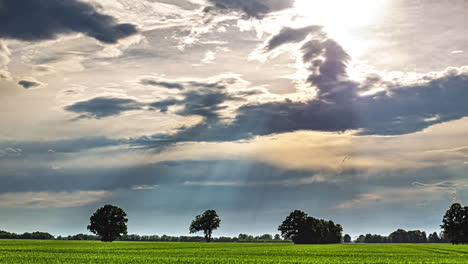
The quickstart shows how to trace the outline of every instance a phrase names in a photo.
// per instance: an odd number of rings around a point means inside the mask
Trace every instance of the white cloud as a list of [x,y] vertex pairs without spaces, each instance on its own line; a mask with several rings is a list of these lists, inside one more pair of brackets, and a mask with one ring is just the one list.
[[440,200],[444,199],[445,192],[440,190],[431,188],[425,189],[401,189],[387,190],[376,193],[367,193],[361,194],[355,199],[338,204],[335,208],[342,209],[359,209],[366,208],[388,204],[417,204],[426,203],[429,201]]
[[0,69],[5,67],[9,64],[10,60],[10,57],[11,53],[6,44],[2,41],[0,41]]
[[27,208],[56,208],[77,207],[97,202],[108,198],[112,193],[108,191],[78,191],[74,192],[29,192],[7,193],[0,194],[0,207]]
[[11,73],[5,70],[1,70],[0,68],[0,81],[13,81],[13,77],[12,77]]
[[216,54],[212,51],[207,51],[205,54],[205,55],[201,62],[206,64],[209,63],[213,63],[216,59]]
[[153,190],[159,188],[159,185],[137,185],[130,188],[133,190]]

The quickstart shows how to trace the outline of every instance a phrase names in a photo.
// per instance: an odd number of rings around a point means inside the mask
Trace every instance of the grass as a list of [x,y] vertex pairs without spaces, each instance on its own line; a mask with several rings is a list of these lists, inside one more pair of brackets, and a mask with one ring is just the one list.
[[412,263],[432,263],[436,264],[449,263],[468,263],[468,246],[454,246],[446,244],[352,244],[330,245],[308,245],[248,243],[213,243],[209,244],[199,243],[139,242],[118,242],[108,243],[81,241],[45,241],[23,240],[0,240],[0,263],[141,263],[310,263],[325,264],[338,263],[342,264],[351,263],[361,264],[366,263]]

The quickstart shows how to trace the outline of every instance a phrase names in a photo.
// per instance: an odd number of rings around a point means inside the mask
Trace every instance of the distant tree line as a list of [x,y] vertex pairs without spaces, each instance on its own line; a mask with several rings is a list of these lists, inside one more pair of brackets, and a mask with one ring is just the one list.
[[12,233],[5,231],[0,230],[0,239],[28,239],[43,240],[47,240],[54,239],[54,236],[48,233],[42,232],[36,232],[28,233],[28,232],[21,234]]
[[[117,241],[130,241],[153,242],[202,242],[206,241],[204,237],[200,236],[172,236],[164,235],[160,236],[156,235],[146,235],[131,234],[127,235],[122,235]],[[244,242],[255,243],[290,243],[290,240],[283,240],[278,233],[274,237],[270,234],[265,234],[260,236],[256,236],[244,234],[240,233],[237,237],[216,237],[212,238],[212,242],[236,242],[240,243]],[[67,240],[101,240],[101,237],[96,235],[82,234],[75,234],[77,235],[63,236],[57,236],[55,239],[52,235],[46,239]]]
[[432,233],[427,236],[424,231],[417,230],[413,230],[407,231],[402,229],[398,229],[390,234],[389,236],[384,236],[373,234],[360,235],[355,242],[358,243],[447,243],[448,241],[443,238],[443,233],[439,236],[436,232]]
[[[351,238],[347,233],[343,238],[342,233],[343,229],[341,225],[329,220],[319,219],[309,216],[302,211],[296,210],[290,213],[278,228],[284,240],[278,234],[274,236],[267,234],[255,237],[247,234],[241,234],[237,237],[225,237],[213,238],[212,233],[220,226],[221,220],[215,210],[207,210],[202,214],[196,216],[189,226],[190,233],[203,232],[204,236],[144,236],[127,234],[127,215],[121,208],[111,205],[106,205],[97,210],[90,218],[90,223],[86,228],[95,235],[81,234],[64,237],[60,236],[56,238],[49,233],[41,232],[18,234],[0,231],[0,239],[47,239],[70,240],[100,240],[104,242],[111,242],[115,240],[128,241],[158,241],[181,242],[261,242],[293,242],[297,244],[326,244],[347,243],[351,242]],[[443,243],[450,242],[454,244],[468,244],[468,207],[455,203],[447,211],[444,216],[441,227],[443,231],[440,235],[435,232],[428,235],[423,231],[398,229],[387,236],[375,235],[371,234],[361,235],[356,239],[355,243]]]
[[[118,240],[125,241],[149,241],[172,242],[202,242],[206,241],[205,237],[199,236],[169,236],[165,235],[161,236],[154,235],[154,236],[127,235],[126,235],[124,235]],[[268,242],[266,243],[279,242],[292,242],[289,240],[283,240],[278,234],[274,236],[270,234],[265,234],[260,236],[256,236],[244,234],[240,233],[237,237],[215,237],[210,240],[213,242],[246,242],[261,243]]]

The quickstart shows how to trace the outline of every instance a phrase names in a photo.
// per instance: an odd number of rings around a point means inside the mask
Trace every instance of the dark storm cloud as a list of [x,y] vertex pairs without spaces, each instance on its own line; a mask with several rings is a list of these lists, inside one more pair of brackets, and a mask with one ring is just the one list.
[[[219,113],[227,108],[230,102],[245,100],[241,94],[228,92],[227,87],[235,82],[235,79],[210,82],[187,81],[179,84],[187,88],[175,98],[170,98],[148,104],[144,104],[128,99],[106,100],[102,98],[80,103],[67,107],[68,111],[84,113],[86,117],[98,118],[113,115],[117,115],[124,111],[140,109],[144,106],[150,109],[167,113],[169,106],[179,106],[181,109],[174,113],[183,116],[197,115],[203,118],[201,122],[193,126],[180,128],[176,133],[155,135],[133,140],[132,144],[150,148],[163,147],[177,142],[200,141],[230,141],[246,139],[259,136],[303,130],[338,132],[349,130],[359,130],[361,134],[378,135],[398,135],[416,132],[435,124],[459,119],[468,115],[468,104],[464,101],[468,96],[468,73],[451,71],[440,77],[419,85],[394,85],[388,90],[365,96],[359,95],[360,90],[368,90],[369,80],[360,83],[349,80],[347,74],[347,64],[350,58],[342,47],[316,27],[307,27],[309,34],[303,29],[283,29],[278,36],[273,36],[267,43],[268,51],[288,43],[301,43],[302,59],[309,72],[308,80],[312,89],[317,89],[317,98],[304,102],[297,102],[288,100],[264,103],[252,103],[242,105],[235,110],[235,115],[229,122]],[[379,78],[373,77],[373,82],[379,82]]]
[[139,82],[144,85],[154,86],[158,86],[170,89],[174,89],[183,90],[184,88],[184,86],[182,84],[173,82],[167,82],[150,79],[143,79]]
[[[379,135],[398,135],[416,132],[435,124],[459,119],[468,115],[468,105],[463,98],[468,98],[468,73],[450,71],[445,75],[419,85],[393,85],[393,89],[362,97],[358,92],[368,89],[369,81],[359,83],[349,80],[347,74],[347,64],[350,58],[343,48],[333,40],[328,38],[317,28],[308,28],[313,37],[301,46],[303,61],[310,73],[307,79],[311,86],[317,90],[317,98],[306,102],[297,102],[286,100],[280,102],[254,103],[241,106],[237,109],[235,118],[230,122],[225,122],[215,113],[222,109],[222,102],[232,99],[222,92],[199,93],[187,94],[182,101],[159,102],[184,105],[184,109],[177,114],[184,115],[199,115],[206,118],[198,124],[170,135],[155,135],[141,143],[153,147],[187,141],[229,141],[247,139],[258,136],[305,130],[336,132],[348,130],[360,130],[360,134]],[[302,42],[309,35],[303,30],[286,29],[280,32],[281,37],[273,36],[266,47],[277,48],[286,43]],[[379,82],[378,78],[373,77],[373,82]]]
[[182,88],[186,85],[195,89],[181,92],[178,96],[182,99],[170,98],[150,103],[145,103],[135,100],[126,98],[98,97],[85,101],[77,102],[64,108],[67,111],[82,114],[77,118],[93,118],[98,119],[111,116],[115,116],[127,111],[144,109],[155,110],[162,112],[167,112],[170,106],[180,106],[183,108],[174,113],[183,116],[187,116],[198,115],[210,120],[219,119],[219,112],[227,107],[225,103],[229,101],[237,101],[244,100],[241,96],[246,94],[231,94],[226,91],[226,84],[232,84],[236,81],[229,79],[216,82],[210,82],[190,81],[183,84],[179,84],[175,82],[164,82],[146,79],[139,82],[151,85],[165,86],[172,89]]
[[188,82],[189,85],[194,87],[209,88],[215,88],[222,89],[226,88],[226,85],[227,84],[234,84],[235,82],[235,80],[229,80],[225,80],[226,84],[222,84],[224,83],[221,82],[213,82],[209,83],[193,81]]
[[203,90],[195,91],[190,91],[184,94],[184,108],[177,113],[184,116],[197,115],[208,118],[215,118],[219,116],[218,111],[222,110],[227,107],[222,105],[227,101],[234,100],[239,100],[239,98],[236,98],[223,91],[215,91],[207,89]]
[[309,35],[313,32],[317,32],[321,31],[322,27],[320,26],[307,26],[309,27],[297,28],[292,28],[286,27],[282,29],[279,33],[271,38],[266,45],[265,49],[269,51],[274,49],[280,46],[288,43],[292,43],[299,42],[305,39]]
[[188,82],[188,85],[194,87],[198,87],[198,89],[186,91],[180,94],[183,98],[179,100],[171,98],[159,101],[149,104],[152,109],[157,109],[162,112],[166,112],[169,106],[179,105],[184,107],[180,110],[175,113],[184,116],[198,115],[211,120],[215,119],[217,120],[219,116],[219,111],[227,108],[224,104],[228,101],[234,101],[243,100],[241,97],[230,94],[225,90],[226,87],[220,83],[216,82],[212,83],[194,82]]
[[156,102],[149,104],[151,110],[158,110],[161,112],[166,112],[168,111],[168,107],[170,106],[182,104],[182,101],[176,99],[171,98],[167,99]]
[[[350,57],[340,45],[332,39],[328,38],[320,26],[310,26],[301,28],[283,28],[279,33],[268,40],[264,51],[269,52],[283,45],[291,43],[300,43],[307,39],[307,42],[303,44],[300,49],[302,53],[302,59],[310,74],[307,81],[318,89],[318,95],[319,99],[337,103],[357,96],[358,89],[357,84],[353,85],[347,80],[347,67]],[[312,39],[308,39],[309,35]]]
[[144,78],[140,80],[140,84],[151,86],[157,86],[169,89],[185,90],[183,89],[188,88],[200,88],[213,89],[215,88],[222,89],[226,88],[226,85],[233,84],[238,80],[234,79],[227,78],[220,81],[214,82],[190,81],[179,81],[181,82],[163,80],[151,78]]
[[83,101],[75,103],[69,106],[65,107],[66,111],[82,114],[79,118],[94,118],[98,119],[106,117],[115,116],[127,111],[136,110],[142,109],[143,104],[139,102],[132,99],[123,98],[103,97],[97,97],[87,101]]
[[18,83],[18,85],[22,86],[23,88],[28,89],[35,87],[41,86],[41,83],[34,81],[24,80],[20,80]]
[[[339,97],[339,102],[327,102],[320,100],[314,100],[307,102],[297,102],[289,101],[244,105],[237,110],[237,115],[231,123],[224,122],[215,115],[218,104],[194,108],[190,106],[179,114],[197,114],[205,117],[210,116],[198,124],[171,135],[156,135],[144,141],[133,143],[156,147],[177,142],[196,141],[230,141],[248,139],[257,136],[306,130],[334,132],[349,130],[361,130],[360,134],[379,135],[398,135],[416,132],[435,124],[458,119],[468,115],[468,106],[463,99],[468,97],[468,74],[437,79],[425,85],[412,86],[395,89],[391,93],[383,92],[370,96],[362,96],[350,97],[348,101],[344,101],[345,97]],[[341,84],[345,90],[347,86],[354,90],[357,84],[350,82]],[[206,112],[193,110],[198,109],[211,110]],[[345,92],[336,93],[342,96]],[[212,102],[220,102],[213,99]]]
[[177,111],[176,114],[184,116],[198,115],[207,118],[216,118],[220,115],[217,112],[227,107],[222,105],[227,101],[234,100],[241,100],[224,92],[218,92],[207,89],[203,90],[195,91],[190,91],[183,94],[184,98],[182,100],[172,99],[168,99],[156,102],[149,104],[151,108],[160,110],[162,112],[166,112],[169,106],[178,105],[184,106],[181,110]]
[[208,12],[213,10],[226,11],[228,12],[233,11],[237,11],[242,12],[248,17],[260,17],[269,13],[286,9],[292,7],[294,3],[294,0],[209,0],[209,2],[213,4],[213,6],[206,8],[205,11]]
[[136,27],[131,24],[118,24],[113,17],[99,13],[94,7],[89,4],[76,0],[1,0],[0,5],[0,38],[8,38],[29,41],[35,41],[52,39],[56,38],[58,34],[64,34],[76,32],[85,34],[98,40],[105,43],[116,43],[119,39],[124,38],[137,33]]

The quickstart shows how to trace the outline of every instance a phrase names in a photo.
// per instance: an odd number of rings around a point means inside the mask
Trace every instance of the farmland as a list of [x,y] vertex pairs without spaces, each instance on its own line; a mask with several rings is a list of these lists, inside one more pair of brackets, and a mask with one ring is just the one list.
[[319,264],[344,263],[449,263],[468,263],[468,246],[454,246],[447,244],[349,244],[327,245],[304,245],[257,243],[195,243],[145,242],[120,242],[106,243],[91,241],[47,241],[25,240],[0,240],[0,263],[315,263]]

